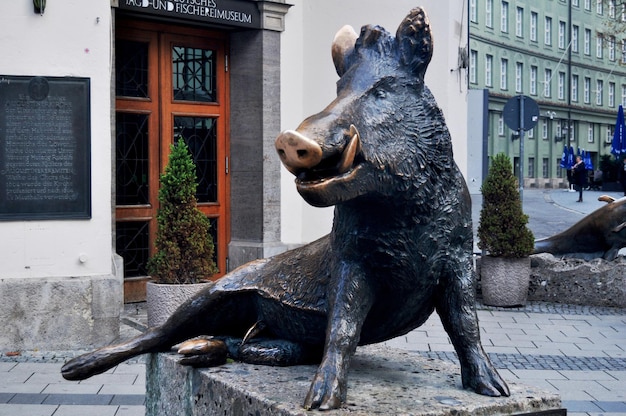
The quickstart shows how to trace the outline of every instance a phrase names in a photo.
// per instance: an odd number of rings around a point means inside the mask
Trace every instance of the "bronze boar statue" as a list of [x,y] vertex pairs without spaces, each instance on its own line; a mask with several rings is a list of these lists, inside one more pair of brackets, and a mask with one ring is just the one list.
[[[296,176],[295,183],[300,195],[313,206],[336,206],[331,234],[297,249],[239,267],[182,305],[166,323],[122,344],[105,347],[67,362],[61,372],[66,379],[85,379],[138,354],[170,350],[173,345],[201,334],[226,338],[230,356],[245,362],[281,365],[316,362],[320,363],[304,402],[305,409],[332,409],[340,407],[346,399],[348,365],[358,345],[378,343],[407,333],[423,324],[436,309],[459,357],[463,386],[483,395],[509,396],[509,389],[490,362],[481,345],[475,305],[475,278],[472,266],[472,242],[471,201],[465,182],[453,159],[451,139],[442,114],[423,78],[432,55],[433,42],[426,14],[421,8],[414,8],[400,24],[395,37],[378,26],[364,26],[359,35],[347,27],[339,32],[331,50],[338,75],[337,98],[319,113],[306,119],[295,131],[283,131],[276,140],[276,149],[286,168]],[[184,360],[193,365],[193,357]]]
[[626,247],[626,197],[615,199],[611,196],[603,195],[597,199],[608,204],[591,213],[566,230],[553,236],[541,239],[535,241],[534,254],[541,253],[549,253],[566,257],[571,257],[589,260],[595,258],[602,258],[611,262],[616,258],[620,249]]

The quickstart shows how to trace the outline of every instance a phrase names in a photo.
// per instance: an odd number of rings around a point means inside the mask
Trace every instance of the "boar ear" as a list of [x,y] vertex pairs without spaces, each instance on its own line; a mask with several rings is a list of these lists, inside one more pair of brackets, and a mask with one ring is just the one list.
[[341,77],[347,69],[346,64],[346,58],[351,54],[354,49],[355,43],[358,36],[354,29],[350,26],[346,25],[337,32],[333,41],[331,51],[333,60],[337,74]]
[[423,9],[417,7],[410,11],[398,28],[396,35],[396,40],[399,51],[401,63],[410,67],[419,77],[423,78],[427,67],[432,57],[433,49],[433,41],[428,19],[426,14]]

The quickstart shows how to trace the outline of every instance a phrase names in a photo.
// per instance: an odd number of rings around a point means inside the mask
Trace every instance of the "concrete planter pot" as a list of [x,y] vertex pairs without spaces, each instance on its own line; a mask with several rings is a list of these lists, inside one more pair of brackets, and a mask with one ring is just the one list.
[[162,325],[181,304],[201,290],[212,284],[211,282],[191,284],[160,284],[153,282],[146,283],[146,302],[148,326],[153,327]]
[[484,256],[481,259],[481,285],[482,289],[483,303],[490,306],[510,307],[521,306],[525,305],[527,301],[530,277],[530,268],[531,264],[530,257],[518,258],[511,258]]

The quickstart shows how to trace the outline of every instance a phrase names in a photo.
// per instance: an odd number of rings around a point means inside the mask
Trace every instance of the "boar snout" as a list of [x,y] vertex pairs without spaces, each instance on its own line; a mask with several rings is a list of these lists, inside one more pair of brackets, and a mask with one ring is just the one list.
[[322,149],[315,141],[293,130],[288,130],[281,133],[277,138],[275,142],[275,147],[282,162],[289,172],[295,175],[300,171],[304,169],[309,169],[319,164],[322,158]]

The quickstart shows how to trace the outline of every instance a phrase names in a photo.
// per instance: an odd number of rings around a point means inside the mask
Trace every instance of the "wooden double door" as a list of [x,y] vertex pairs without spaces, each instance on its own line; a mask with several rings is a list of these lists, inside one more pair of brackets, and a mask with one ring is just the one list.
[[[167,163],[171,143],[183,139],[191,151],[197,170],[198,186],[197,197],[201,211],[211,219],[211,229],[216,249],[216,260],[220,273],[214,277],[222,276],[226,270],[227,245],[229,240],[229,102],[229,89],[227,61],[227,41],[223,34],[202,30],[119,18],[116,25],[115,48],[116,168],[115,198],[116,236],[116,252],[123,257],[126,283],[147,277],[146,263],[154,248],[158,202],[159,178]],[[136,300],[132,294],[126,300]]]

